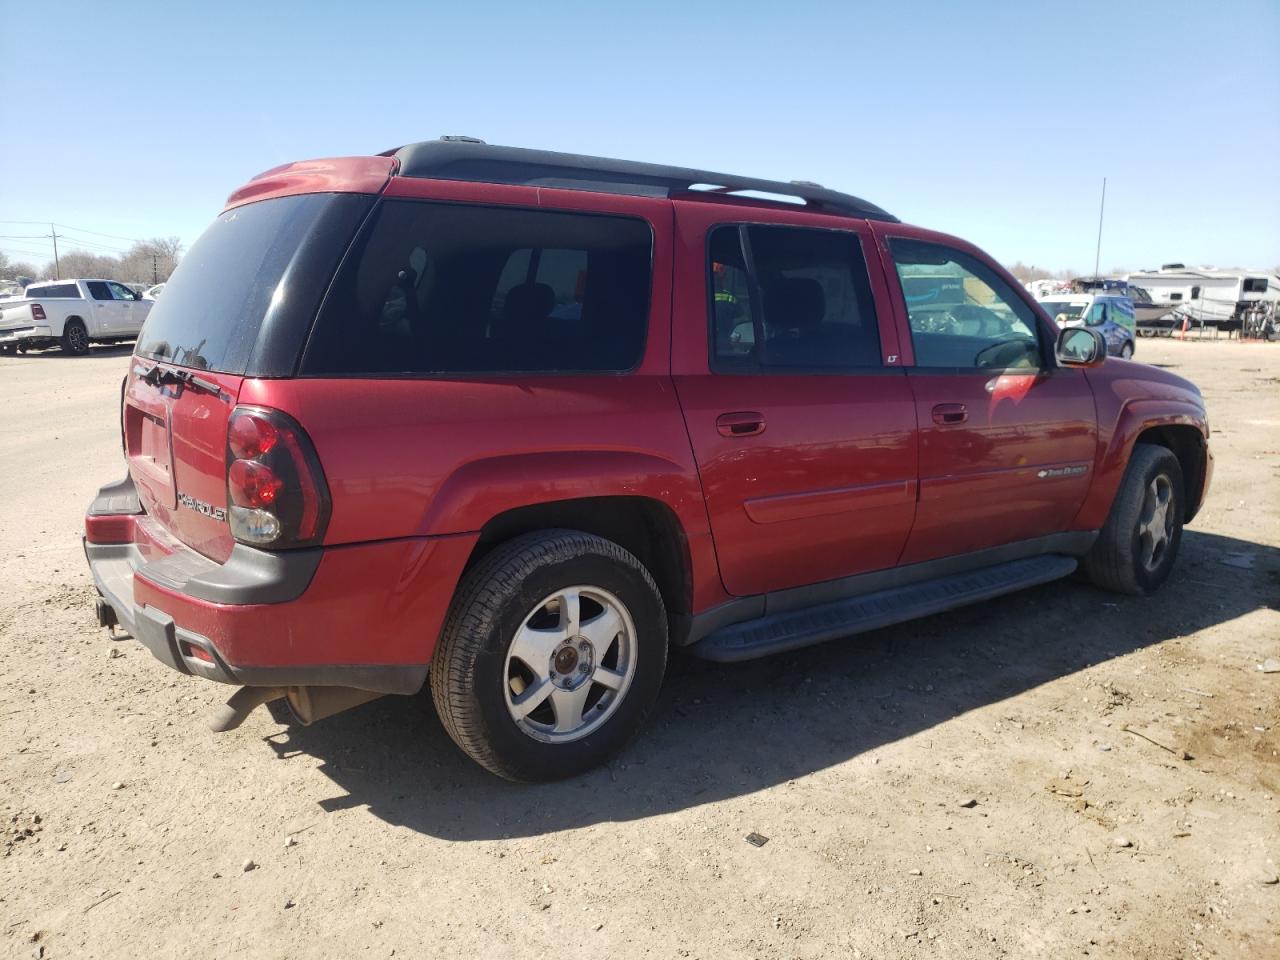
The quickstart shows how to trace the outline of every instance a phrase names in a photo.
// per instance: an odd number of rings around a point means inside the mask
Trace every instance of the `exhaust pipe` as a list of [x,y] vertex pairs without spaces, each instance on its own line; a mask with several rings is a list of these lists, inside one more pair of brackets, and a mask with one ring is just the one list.
[[252,711],[265,703],[285,699],[293,718],[302,725],[308,725],[348,709],[379,698],[385,694],[348,687],[305,686],[286,687],[241,687],[220,707],[209,716],[208,725],[213,732],[225,732],[239,727]]
[[299,723],[306,725],[382,697],[382,693],[347,687],[307,686],[288,687],[287,698],[290,710]]
[[234,692],[224,705],[216,709],[208,718],[208,726],[212,732],[225,732],[239,727],[251,712],[264,703],[282,698],[286,695],[286,689],[279,687],[242,687]]

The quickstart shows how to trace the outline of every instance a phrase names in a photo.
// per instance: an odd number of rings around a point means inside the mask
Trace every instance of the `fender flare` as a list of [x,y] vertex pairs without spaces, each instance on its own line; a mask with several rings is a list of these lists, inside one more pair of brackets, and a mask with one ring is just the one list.
[[1105,522],[1138,438],[1145,431],[1154,427],[1178,426],[1195,428],[1207,444],[1209,429],[1204,411],[1192,403],[1173,399],[1132,399],[1123,403],[1115,423],[1107,435],[1099,434],[1099,451],[1095,462],[1093,482],[1072,526],[1076,529],[1099,529]]

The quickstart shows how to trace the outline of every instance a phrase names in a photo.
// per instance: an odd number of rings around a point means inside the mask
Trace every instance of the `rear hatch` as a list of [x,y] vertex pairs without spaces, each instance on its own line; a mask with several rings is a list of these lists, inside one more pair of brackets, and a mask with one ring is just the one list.
[[375,200],[368,195],[323,193],[276,197],[228,210],[201,236],[181,262],[144,324],[124,387],[122,421],[126,457],[144,509],[169,535],[219,563],[231,553],[233,541],[227,520],[226,451],[228,421],[246,377],[291,377],[323,295],[341,256]]

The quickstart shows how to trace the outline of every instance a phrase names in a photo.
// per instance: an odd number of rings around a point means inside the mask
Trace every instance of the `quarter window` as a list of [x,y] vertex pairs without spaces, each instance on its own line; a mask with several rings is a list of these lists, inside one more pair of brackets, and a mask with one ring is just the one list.
[[761,225],[718,226],[709,237],[711,366],[716,372],[837,372],[881,365],[876,315],[858,235],[839,231]]
[[415,375],[523,372],[531,373],[622,372],[638,366],[643,353],[650,289],[652,235],[648,224],[637,219],[512,208],[496,208],[404,200],[384,200],[335,280],[302,365],[312,375]]
[[889,241],[907,309],[917,368],[1036,369],[1042,364],[1035,315],[1030,307],[986,265],[969,254],[937,244],[900,238]]

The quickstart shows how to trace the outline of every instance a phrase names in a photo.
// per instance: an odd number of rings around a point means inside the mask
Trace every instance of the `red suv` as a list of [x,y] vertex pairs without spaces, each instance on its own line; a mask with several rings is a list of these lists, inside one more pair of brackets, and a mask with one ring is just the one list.
[[263,173],[239,190],[185,258],[144,326],[123,390],[122,429],[128,477],[102,490],[86,516],[86,546],[104,626],[120,625],[176,671],[240,686],[212,725],[226,730],[263,702],[285,701],[303,723],[383,694],[416,694],[428,681],[443,724],[462,749],[496,774],[524,781],[570,776],[610,758],[636,731],[658,696],[670,644],[723,662],[762,656],[913,618],[1083,571],[1099,586],[1145,594],[1165,580],[1213,470],[1204,404],[1195,385],[1157,368],[1110,358],[1093,330],[1056,327],[1008,273],[968,242],[901,223],[873,204],[805,182],[769,182],[702,171],[486,145],[448,137],[373,156],[295,163]]

